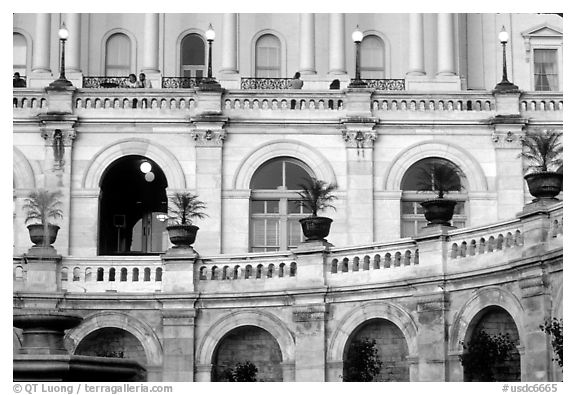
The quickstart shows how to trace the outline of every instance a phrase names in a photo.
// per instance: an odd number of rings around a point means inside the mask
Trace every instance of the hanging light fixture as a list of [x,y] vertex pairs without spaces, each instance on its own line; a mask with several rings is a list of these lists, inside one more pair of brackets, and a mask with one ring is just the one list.
[[151,163],[147,161],[143,161],[140,165],[140,171],[145,174],[149,173],[152,169],[152,167]]

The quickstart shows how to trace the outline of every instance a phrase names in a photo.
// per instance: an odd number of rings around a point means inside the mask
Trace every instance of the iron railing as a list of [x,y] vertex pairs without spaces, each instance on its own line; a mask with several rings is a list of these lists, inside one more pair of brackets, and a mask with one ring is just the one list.
[[129,76],[118,76],[114,77],[100,76],[90,76],[86,77],[83,77],[83,88],[125,88],[127,83],[129,80]]
[[288,89],[288,84],[291,79],[289,78],[253,78],[241,77],[241,89],[263,89],[267,90],[284,89]]
[[162,77],[162,88],[177,89],[185,89],[196,88],[201,82],[203,78],[193,77]]
[[405,90],[405,79],[365,79],[368,88],[372,88],[378,90],[397,91],[401,91]]

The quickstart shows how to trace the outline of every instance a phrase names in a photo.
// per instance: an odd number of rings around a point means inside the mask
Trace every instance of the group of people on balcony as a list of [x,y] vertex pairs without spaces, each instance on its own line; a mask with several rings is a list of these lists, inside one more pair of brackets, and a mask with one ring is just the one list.
[[140,73],[139,76],[138,81],[135,74],[131,73],[127,82],[126,83],[126,87],[131,88],[152,88],[152,86],[150,80],[146,79],[146,75],[144,73]]

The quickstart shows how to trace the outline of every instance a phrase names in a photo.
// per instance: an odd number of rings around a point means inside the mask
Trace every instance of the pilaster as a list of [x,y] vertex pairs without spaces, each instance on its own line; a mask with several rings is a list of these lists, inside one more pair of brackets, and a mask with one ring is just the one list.
[[347,173],[347,197],[346,201],[347,211],[348,244],[350,245],[370,243],[374,241],[374,172],[373,153],[374,143],[377,138],[377,133],[374,129],[377,121],[373,118],[352,117],[343,120],[342,136],[346,145]]
[[322,303],[307,304],[294,306],[292,314],[292,319],[295,325],[295,335],[296,339],[295,350],[295,381],[300,382],[325,382],[326,367],[325,356],[326,352],[325,325],[328,313],[328,306]]
[[192,135],[195,143],[196,155],[196,187],[195,192],[201,200],[207,202],[207,211],[208,217],[203,220],[204,230],[198,233],[197,245],[199,245],[203,254],[221,254],[222,238],[222,150],[226,135],[225,125],[228,119],[217,115],[199,117],[191,120],[193,128]]
[[25,260],[27,264],[27,269],[26,280],[23,289],[24,292],[33,293],[43,293],[62,292],[61,281],[61,268],[62,256],[52,251],[45,252],[38,250],[25,254]]
[[70,227],[72,222],[71,213],[71,188],[72,166],[72,147],[77,135],[75,127],[78,119],[77,116],[65,114],[52,114],[48,113],[39,115],[41,126],[41,135],[45,142],[44,170],[43,168],[44,182],[43,187],[49,190],[60,190],[62,193],[61,200],[64,217],[59,224],[60,229],[54,246],[64,255],[68,255],[70,246]]
[[524,306],[524,354],[521,359],[521,363],[522,381],[542,382],[552,380],[552,357],[551,346],[547,335],[538,327],[550,318],[551,306],[551,299],[546,284],[546,276],[541,267],[534,267],[521,273],[518,281],[523,308]]
[[417,297],[418,336],[418,381],[446,381],[446,340],[447,336],[446,323],[446,313],[449,309],[448,296],[440,286],[437,286],[433,293]]
[[194,381],[194,355],[195,337],[194,339],[196,311],[187,309],[186,310],[176,309],[164,309],[162,312],[164,361],[163,366],[163,381],[176,382],[190,382]]
[[491,123],[493,128],[492,139],[495,151],[497,176],[496,179],[496,188],[498,195],[497,203],[498,207],[498,219],[508,218],[511,212],[516,212],[524,205],[524,184],[522,162],[518,157],[522,151],[521,140],[527,120],[517,115],[498,115],[491,119]]

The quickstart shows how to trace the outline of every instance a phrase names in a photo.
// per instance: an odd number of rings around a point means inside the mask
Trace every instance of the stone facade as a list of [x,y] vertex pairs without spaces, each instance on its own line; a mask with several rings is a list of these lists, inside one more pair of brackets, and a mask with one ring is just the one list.
[[[369,22],[368,16],[336,14],[298,15],[188,15],[140,14],[100,16],[96,14],[14,14],[14,31],[34,42],[28,65],[29,88],[14,88],[13,108],[14,260],[14,310],[56,309],[81,315],[84,321],[66,334],[66,345],[71,353],[91,353],[103,346],[135,358],[146,366],[148,381],[212,381],[223,369],[249,358],[259,365],[263,381],[342,381],[349,342],[360,336],[374,337],[385,364],[380,380],[417,381],[462,381],[466,378],[459,360],[464,344],[478,329],[515,331],[518,357],[510,374],[524,381],[561,381],[563,372],[553,362],[549,339],[538,327],[549,317],[562,317],[563,210],[561,201],[531,209],[522,177],[525,165],[519,157],[521,136],[530,131],[563,129],[563,92],[535,92],[526,57],[530,47],[561,44],[561,18],[551,15],[511,15],[507,20],[515,29],[510,45],[518,46],[508,70],[521,90],[512,92],[491,91],[499,79],[497,34],[504,15],[413,14],[404,16],[382,15]],[[106,253],[102,247],[102,184],[118,159],[150,160],[164,184],[159,201],[183,190],[197,193],[209,206],[191,253],[174,253],[164,232],[161,251],[144,253]],[[338,183],[336,211],[327,214],[334,220],[328,243],[305,243],[277,252],[251,252],[253,190],[250,183],[260,166],[275,158],[290,158],[304,164],[317,179]],[[403,175],[416,161],[439,156],[455,164],[465,176],[465,228],[439,227],[402,239]],[[178,75],[177,45],[187,33],[196,32],[210,20],[218,27],[214,67],[223,89],[162,88],[162,78]],[[404,80],[404,89],[347,88],[353,66],[352,46],[342,41],[349,22],[371,25],[366,31],[388,42],[386,78]],[[64,215],[53,256],[32,255],[21,207],[27,194],[38,187],[61,190]],[[277,32],[284,46],[283,74],[298,69],[303,73],[304,89],[242,89],[242,76],[254,74],[246,46],[266,32]],[[133,68],[147,72],[153,83],[153,89],[83,88],[82,78],[101,74],[105,39],[119,31],[144,45],[132,48]],[[53,78],[50,70],[58,70],[55,52],[44,36],[56,31],[60,20],[65,20],[72,34],[67,47],[68,75],[74,86],[64,90],[45,88]],[[438,37],[421,37],[421,26],[437,25]],[[344,83],[339,91],[326,88],[335,77]],[[15,329],[14,348],[18,353],[20,334]],[[400,39],[403,28],[410,31],[410,38]],[[289,21],[300,27],[288,32]],[[90,60],[80,48],[90,48]]]

